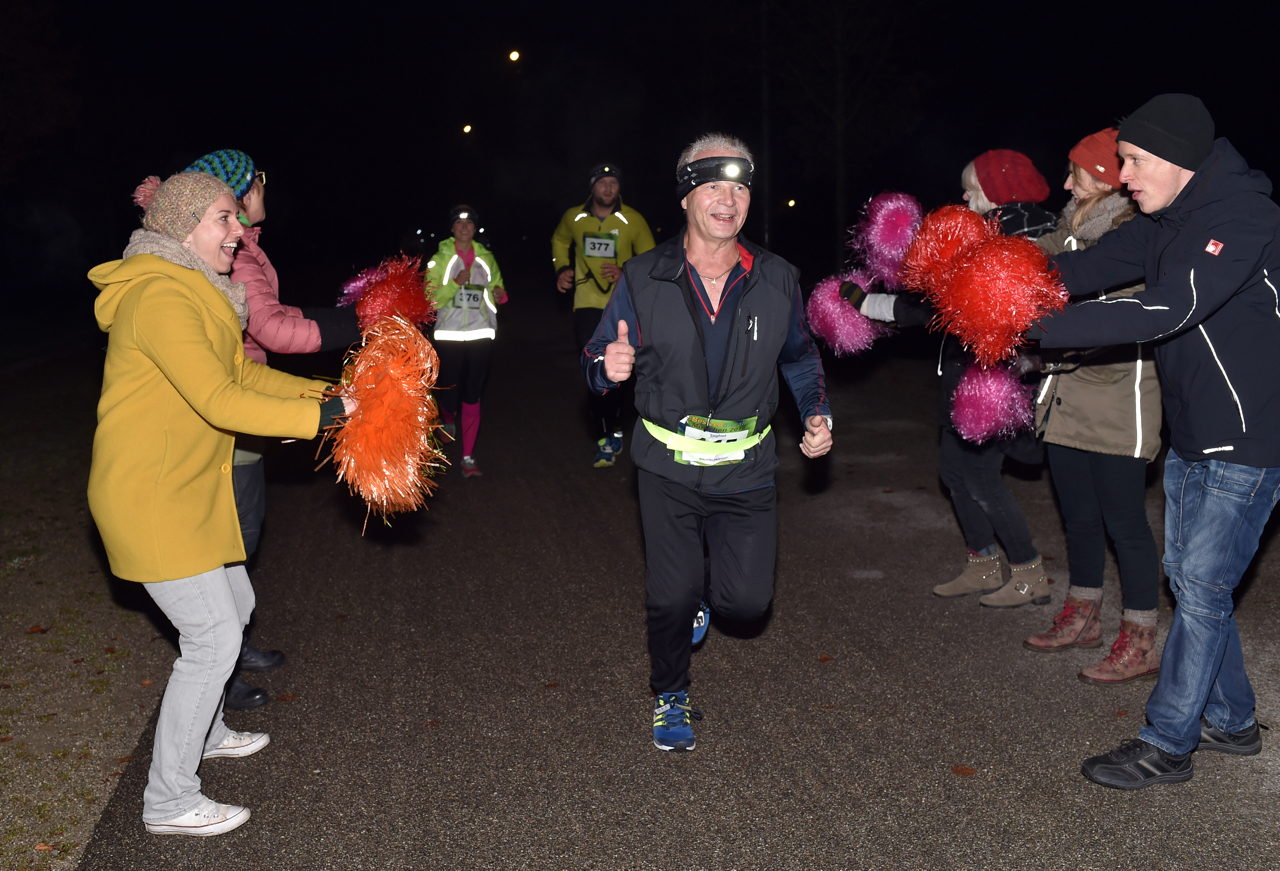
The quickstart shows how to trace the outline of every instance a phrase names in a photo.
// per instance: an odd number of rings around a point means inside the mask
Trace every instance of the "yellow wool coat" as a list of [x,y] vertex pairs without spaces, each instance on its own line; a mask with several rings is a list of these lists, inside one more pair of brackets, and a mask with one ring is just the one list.
[[284,374],[245,358],[240,323],[229,301],[203,274],[146,253],[99,265],[88,274],[100,292],[94,307],[99,327],[109,335],[88,488],[89,504],[115,575],[138,582],[157,582],[193,576],[245,558],[232,482],[234,433],[309,439],[318,434],[322,382]]

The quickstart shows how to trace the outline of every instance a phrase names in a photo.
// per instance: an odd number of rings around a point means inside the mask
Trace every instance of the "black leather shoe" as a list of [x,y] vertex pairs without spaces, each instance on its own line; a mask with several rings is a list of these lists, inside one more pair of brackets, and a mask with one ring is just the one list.
[[226,691],[223,705],[225,709],[238,710],[252,709],[266,704],[271,700],[269,695],[265,690],[252,686],[237,674],[229,684]]
[[262,651],[246,643],[242,648],[239,663],[240,671],[259,672],[267,672],[275,669],[283,665],[286,659],[285,654],[281,650]]
[[1202,731],[1197,751],[1212,751],[1244,756],[1258,755],[1262,745],[1259,727],[1256,722],[1247,729],[1236,733],[1227,733],[1214,726],[1202,716],[1201,721]]

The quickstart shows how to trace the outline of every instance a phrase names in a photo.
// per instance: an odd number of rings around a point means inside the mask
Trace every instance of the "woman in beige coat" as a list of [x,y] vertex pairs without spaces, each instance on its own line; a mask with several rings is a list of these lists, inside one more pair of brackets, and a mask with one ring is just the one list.
[[[1049,654],[1077,647],[1094,648],[1102,646],[1099,615],[1103,593],[1103,570],[1107,533],[1116,545],[1124,603],[1119,636],[1105,659],[1081,671],[1080,680],[1100,684],[1116,684],[1159,674],[1159,653],[1155,648],[1159,558],[1145,510],[1146,467],[1159,453],[1161,412],[1159,380],[1150,353],[1137,344],[1082,351],[1046,367],[1047,375],[1037,393],[1037,416],[1066,529],[1071,582],[1063,609],[1046,632],[1026,639],[1025,648]],[[1049,254],[1086,247],[1137,213],[1130,199],[1121,190],[1115,128],[1087,136],[1070,153],[1070,171],[1064,187],[1073,194],[1057,231],[1036,241]],[[1111,296],[1141,293],[1140,285],[1107,294]]]
[[255,605],[253,590],[243,566],[227,566],[244,559],[231,475],[235,432],[309,439],[344,411],[344,400],[323,394],[327,384],[278,372],[245,359],[242,332],[247,312],[244,286],[226,279],[242,232],[232,191],[221,181],[204,173],[180,173],[155,188],[141,187],[139,201],[147,203],[143,229],[134,232],[123,259],[102,264],[88,274],[100,292],[94,307],[99,326],[109,335],[88,491],[90,507],[116,576],[141,583],[179,631],[181,651],[162,701],[142,816],[149,832],[213,836],[234,829],[249,819],[249,810],[204,798],[196,771],[203,758],[249,756],[270,742],[267,734],[230,731],[221,719],[222,691],[239,657],[242,631]]

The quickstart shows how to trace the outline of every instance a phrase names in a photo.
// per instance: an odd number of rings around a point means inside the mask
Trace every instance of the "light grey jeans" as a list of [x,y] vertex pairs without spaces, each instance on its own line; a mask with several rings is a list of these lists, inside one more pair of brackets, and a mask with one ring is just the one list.
[[218,568],[192,577],[143,585],[180,634],[180,652],[161,703],[148,782],[144,795],[143,820],[148,823],[164,823],[192,811],[202,803],[201,782],[196,772],[205,750],[218,746],[229,732],[222,719],[223,690],[238,661],[243,633],[255,604],[254,591],[243,565]]

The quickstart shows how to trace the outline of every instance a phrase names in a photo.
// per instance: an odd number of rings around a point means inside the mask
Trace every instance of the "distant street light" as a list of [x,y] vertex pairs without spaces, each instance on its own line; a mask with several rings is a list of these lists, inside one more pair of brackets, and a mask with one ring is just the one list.
[[520,56],[519,51],[512,50],[509,55],[509,59],[514,62],[519,60]]
[[796,205],[796,201],[794,199],[790,199],[787,204],[789,207],[793,207]]
[[[472,126],[468,124],[469,125],[464,125],[463,130],[464,133],[470,133],[472,129]],[[794,200],[793,203],[794,205]]]

